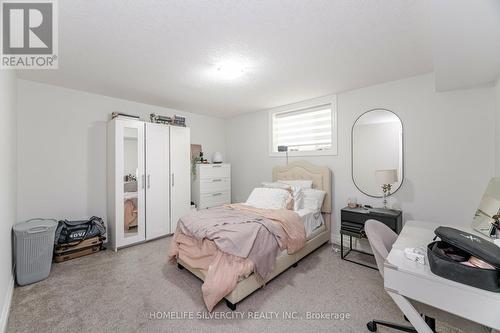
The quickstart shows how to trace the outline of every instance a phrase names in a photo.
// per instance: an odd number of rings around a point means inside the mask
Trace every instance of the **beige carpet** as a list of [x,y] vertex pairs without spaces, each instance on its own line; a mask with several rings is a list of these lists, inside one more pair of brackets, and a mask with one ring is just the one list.
[[[117,253],[106,251],[86,257],[59,264],[54,264],[49,278],[36,284],[15,289],[8,327],[9,332],[164,332],[367,332],[366,322],[374,318],[403,322],[402,314],[383,289],[382,280],[378,272],[340,259],[340,255],[325,245],[299,262],[298,268],[291,268],[272,281],[263,289],[256,292],[238,304],[237,315],[245,318],[223,319],[200,319],[196,317],[206,315],[201,293],[201,281],[185,270],[178,270],[176,266],[166,263],[166,254],[171,237],[121,250]],[[307,311],[318,314],[339,313],[349,314],[350,318],[342,320],[322,319],[306,319]],[[232,315],[222,301],[213,312],[214,316]],[[178,317],[195,317],[194,319],[166,319],[169,312]],[[380,327],[379,332],[395,332]],[[273,318],[261,319],[248,318],[266,316]],[[451,332],[441,327],[437,328],[441,332]],[[295,319],[283,318],[287,314]]]

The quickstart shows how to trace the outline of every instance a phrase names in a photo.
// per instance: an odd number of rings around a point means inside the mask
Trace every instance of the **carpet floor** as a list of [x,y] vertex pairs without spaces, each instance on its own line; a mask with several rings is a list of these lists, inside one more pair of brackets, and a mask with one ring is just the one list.
[[[373,318],[404,323],[402,314],[384,290],[382,279],[378,272],[340,259],[340,254],[326,244],[299,262],[298,267],[289,269],[237,305],[236,312],[230,312],[224,302],[220,302],[209,317],[203,302],[201,291],[202,282],[186,270],[179,270],[176,265],[168,264],[165,256],[172,237],[168,237],[115,252],[105,251],[89,256],[53,265],[50,277],[36,284],[15,288],[8,325],[8,332],[226,332],[367,332],[366,323]],[[438,332],[460,332],[456,330],[438,324]],[[378,332],[396,332],[381,327]]]

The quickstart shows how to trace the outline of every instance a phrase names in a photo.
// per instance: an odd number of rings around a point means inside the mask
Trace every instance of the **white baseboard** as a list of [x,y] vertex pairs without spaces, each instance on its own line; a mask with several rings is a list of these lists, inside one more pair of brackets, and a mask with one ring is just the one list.
[[0,317],[0,333],[5,333],[7,329],[7,326],[10,309],[13,294],[14,286],[14,277],[12,276],[8,286],[7,287],[6,296],[4,300],[3,301],[3,306],[1,310]]

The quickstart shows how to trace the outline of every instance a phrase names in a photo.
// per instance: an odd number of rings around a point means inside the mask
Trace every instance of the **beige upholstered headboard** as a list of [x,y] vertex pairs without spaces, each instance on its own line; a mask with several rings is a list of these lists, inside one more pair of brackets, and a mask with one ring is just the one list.
[[277,166],[273,168],[273,181],[286,180],[313,180],[313,188],[323,190],[327,193],[322,208],[322,213],[331,213],[332,207],[331,172],[329,168],[325,167],[316,166],[305,161],[294,161],[285,166]]

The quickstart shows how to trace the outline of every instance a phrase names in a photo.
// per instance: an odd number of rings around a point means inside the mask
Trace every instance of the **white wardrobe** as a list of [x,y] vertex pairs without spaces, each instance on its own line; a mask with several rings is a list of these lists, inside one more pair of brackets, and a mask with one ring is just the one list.
[[190,128],[165,125],[125,119],[116,119],[108,122],[108,241],[111,248],[115,251],[120,248],[164,236],[175,232],[178,219],[190,211]]

